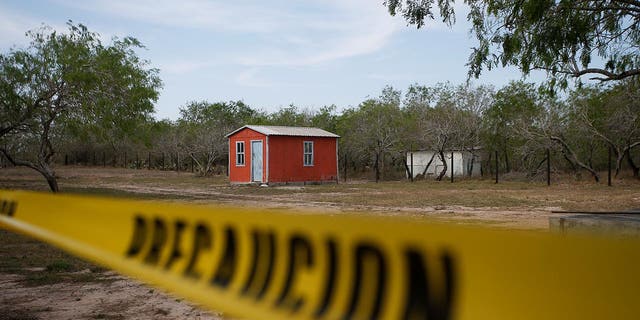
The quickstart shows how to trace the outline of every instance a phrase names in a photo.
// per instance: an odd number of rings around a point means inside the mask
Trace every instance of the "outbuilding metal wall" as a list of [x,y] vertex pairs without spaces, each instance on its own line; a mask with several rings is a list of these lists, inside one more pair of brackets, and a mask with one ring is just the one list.
[[[451,150],[444,153],[447,168],[446,177],[450,177],[452,170],[455,177],[456,176],[469,176],[469,171],[471,176],[480,176],[481,172],[481,164],[479,156],[474,156],[471,152],[463,151],[453,151],[453,171],[451,168]],[[414,178],[423,173],[428,163],[429,165],[425,174],[427,176],[437,175],[442,171],[443,165],[439,155],[434,151],[429,150],[425,151],[413,151],[413,174]],[[406,154],[407,163],[411,169],[411,151]],[[434,157],[430,165],[429,162],[433,155]]]

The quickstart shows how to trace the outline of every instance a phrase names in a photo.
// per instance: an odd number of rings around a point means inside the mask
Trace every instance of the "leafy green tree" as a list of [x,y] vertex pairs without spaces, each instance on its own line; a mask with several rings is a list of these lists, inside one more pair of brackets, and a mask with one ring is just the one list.
[[311,126],[316,127],[326,130],[330,132],[336,132],[337,126],[338,117],[336,114],[336,105],[331,105],[329,106],[325,106],[321,108],[316,112],[313,115],[311,119]]
[[7,53],[0,55],[0,113],[2,117],[0,131],[3,146],[0,151],[12,164],[32,168],[43,175],[52,191],[58,191],[57,179],[51,166],[57,147],[64,132],[72,132],[89,134],[105,139],[122,137],[134,132],[140,123],[149,120],[161,85],[157,69],[149,68],[148,62],[140,59],[133,50],[143,47],[135,38],[114,39],[110,45],[103,45],[96,33],[90,32],[84,25],[68,22],[68,33],[59,33],[47,27],[27,32],[32,41],[26,49],[12,49]]
[[[385,87],[378,99],[368,99],[361,103],[356,109],[346,109],[338,124],[338,132],[342,137],[344,150],[350,153],[352,161],[356,159],[364,163],[373,163],[376,181],[384,178],[386,159],[391,163],[400,158],[404,158],[405,145],[403,140],[405,127],[402,125],[405,119],[400,106],[401,93],[391,87]],[[369,162],[372,157],[373,161]]]
[[298,107],[292,104],[287,107],[279,109],[278,111],[269,115],[268,120],[268,124],[272,125],[285,126],[297,126],[306,127],[311,126],[311,112],[300,111]]
[[369,154],[364,146],[364,138],[353,133],[354,128],[358,126],[361,118],[357,108],[350,107],[352,108],[346,108],[336,119],[336,130],[334,132],[341,136],[339,140],[339,151],[341,158],[340,163],[347,167],[351,167],[354,172],[359,168],[363,168],[369,164]]
[[542,110],[541,99],[535,89],[533,84],[520,81],[514,81],[497,91],[492,105],[484,111],[483,118],[482,137],[485,147],[489,152],[498,151],[502,159],[501,160],[506,171],[509,172],[514,168],[513,162],[519,147],[525,144],[525,140],[521,134],[521,130],[528,127],[535,121]]
[[[590,75],[592,79],[603,81],[618,80],[640,76],[640,1],[632,0],[564,0],[560,1],[540,0],[464,0],[471,9],[468,17],[472,24],[471,31],[478,41],[469,58],[469,76],[478,77],[485,68],[489,70],[498,66],[515,65],[526,75],[532,70],[545,70],[550,77],[550,86],[566,87],[568,78],[578,78],[584,75]],[[437,14],[448,25],[455,23],[454,0],[386,0],[384,4],[392,15],[401,14],[408,23],[420,28]]]

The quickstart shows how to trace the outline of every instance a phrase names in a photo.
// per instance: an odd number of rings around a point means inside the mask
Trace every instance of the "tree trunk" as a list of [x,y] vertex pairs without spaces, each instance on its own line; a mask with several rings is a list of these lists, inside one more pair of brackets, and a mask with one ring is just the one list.
[[529,173],[529,177],[533,177],[538,174],[538,172],[540,168],[547,160],[546,156],[545,158],[543,158],[533,170]]
[[620,170],[621,170],[622,162],[623,161],[625,156],[625,152],[623,150],[622,152],[614,145],[613,144],[612,149],[616,157],[615,177],[618,177]]
[[574,173],[576,173],[578,169],[574,163],[569,158],[564,150],[563,150],[562,154],[564,159],[570,164],[571,168],[572,169]]
[[55,193],[60,191],[58,186],[57,179],[53,173],[49,173],[42,171],[39,172],[45,177],[45,178],[49,186],[51,191]]
[[403,160],[403,162],[407,175],[407,176],[409,180],[413,178],[412,175],[411,168],[410,168],[406,158],[406,155]]
[[630,152],[631,148],[629,148],[626,150],[626,154],[627,162],[631,168],[633,173],[633,177],[638,178],[640,177],[640,167],[639,167],[635,164],[633,160]]
[[555,136],[551,136],[550,139],[560,144],[565,152],[565,158],[574,164],[590,172],[596,182],[599,182],[600,178],[598,173],[592,168],[580,161],[575,153],[563,139]]
[[375,165],[374,164],[375,172],[375,182],[378,183],[380,178],[379,161],[379,153],[376,152]]
[[446,173],[448,168],[447,165],[443,151],[440,151],[439,153],[441,161],[442,161],[443,165],[443,169],[440,173],[436,179],[438,181],[442,181],[442,180]]
[[379,174],[380,172],[380,179],[384,179],[385,175],[385,161],[384,152],[381,152],[380,155],[379,168],[380,166]]
[[15,159],[10,155],[6,149],[0,149],[0,151],[11,164],[15,166],[22,166],[30,168],[38,172],[43,175],[47,182],[52,192],[58,192],[59,190],[57,179],[55,176],[55,172],[49,167],[49,163],[46,161],[50,160],[53,154],[45,154],[44,159],[46,160],[41,160],[37,165],[29,161]]
[[510,165],[508,153],[506,147],[504,151],[505,167],[505,172],[507,173],[511,172],[511,165]]
[[427,179],[426,178],[426,174],[428,169],[432,163],[436,155],[436,153],[434,152],[431,157],[430,159],[425,167],[424,171],[422,173],[423,178]]

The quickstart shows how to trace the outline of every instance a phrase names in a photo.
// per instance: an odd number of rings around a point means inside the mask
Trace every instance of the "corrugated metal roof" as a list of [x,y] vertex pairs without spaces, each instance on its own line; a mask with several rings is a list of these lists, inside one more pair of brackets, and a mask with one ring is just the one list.
[[246,125],[226,135],[228,137],[246,128],[253,130],[266,135],[293,136],[316,137],[329,137],[337,138],[341,137],[337,135],[319,128],[309,127],[301,127],[279,126],[266,126]]

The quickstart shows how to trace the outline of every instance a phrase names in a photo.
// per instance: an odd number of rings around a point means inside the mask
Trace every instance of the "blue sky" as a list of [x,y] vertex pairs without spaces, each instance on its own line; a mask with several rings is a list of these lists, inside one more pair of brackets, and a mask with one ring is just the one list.
[[[64,0],[20,1],[0,1],[0,51],[5,52],[13,46],[25,46],[28,42],[23,33],[44,23],[60,30],[66,30],[65,22],[69,20],[87,25],[91,31],[99,32],[106,41],[114,37],[134,36],[148,48],[138,53],[160,71],[164,86],[156,106],[156,118],[177,119],[179,107],[193,100],[223,101],[241,100],[253,107],[273,112],[292,103],[301,108],[316,109],[325,105],[335,104],[339,109],[357,105],[368,97],[378,96],[385,84],[403,90],[413,83],[428,85],[446,81],[458,84],[466,81],[467,71],[465,64],[475,42],[470,34],[464,6],[457,6],[458,23],[451,28],[439,22],[431,22],[418,31],[399,17],[391,17],[380,0],[253,0],[219,1],[191,0],[176,1],[162,0],[104,0],[86,1]],[[492,84],[498,88],[522,77],[516,68],[507,68],[485,72],[474,84]]]

